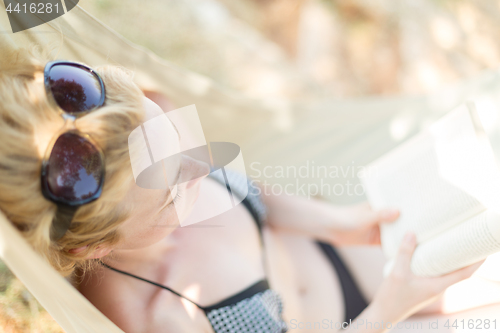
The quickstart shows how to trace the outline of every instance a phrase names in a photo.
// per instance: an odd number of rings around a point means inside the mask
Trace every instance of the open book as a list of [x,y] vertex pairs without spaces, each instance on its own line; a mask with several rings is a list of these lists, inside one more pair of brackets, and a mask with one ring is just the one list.
[[[438,276],[477,262],[492,254],[500,251],[500,173],[490,144],[483,129],[473,102],[456,108],[425,130],[376,160],[366,167],[361,177],[368,199],[374,209],[393,207],[401,210],[400,218],[396,222],[381,226],[381,242],[384,253],[390,259],[395,258],[404,235],[408,230],[416,233],[418,245],[412,258],[411,267],[414,273],[421,276]],[[391,260],[385,270],[391,267]]]

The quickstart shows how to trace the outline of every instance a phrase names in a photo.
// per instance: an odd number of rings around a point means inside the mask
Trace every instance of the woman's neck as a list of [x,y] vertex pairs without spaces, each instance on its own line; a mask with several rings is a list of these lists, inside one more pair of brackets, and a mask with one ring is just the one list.
[[178,243],[173,235],[169,235],[169,236],[158,242],[146,247],[135,249],[115,249],[107,256],[102,258],[103,262],[113,267],[124,270],[131,269],[138,269],[145,266],[154,267],[162,263],[167,254],[177,247],[177,243]]

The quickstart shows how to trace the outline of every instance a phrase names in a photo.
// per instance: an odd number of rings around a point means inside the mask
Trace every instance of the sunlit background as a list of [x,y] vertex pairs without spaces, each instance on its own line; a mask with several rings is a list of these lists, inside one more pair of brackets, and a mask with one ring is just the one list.
[[346,1],[326,0],[171,0],[167,2],[160,0],[137,1],[129,0],[85,0],[80,6],[133,42],[143,45],[162,57],[178,65],[206,75],[225,86],[244,91],[255,97],[348,97],[370,95],[420,94],[474,75],[487,68],[497,68],[500,64],[500,0],[467,1],[463,0],[352,0]]
[[[174,64],[205,75],[222,85],[257,98],[313,99],[322,98],[340,99],[367,96],[420,95],[480,74],[484,70],[500,68],[500,0],[494,0],[342,0],[251,0],[82,0],[80,6],[126,38],[149,49]],[[5,332],[63,332],[58,326],[0,261],[0,331]]]

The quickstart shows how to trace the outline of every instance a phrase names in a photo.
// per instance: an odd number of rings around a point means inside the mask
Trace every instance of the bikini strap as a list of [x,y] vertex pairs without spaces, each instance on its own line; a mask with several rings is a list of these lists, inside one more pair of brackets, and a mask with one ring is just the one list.
[[199,305],[195,302],[184,296],[174,290],[170,288],[155,282],[149,280],[121,270],[117,269],[106,264],[101,261],[100,264],[105,267],[109,269],[118,273],[124,274],[124,275],[135,278],[142,281],[146,282],[161,288],[167,290],[176,295],[188,301],[193,304],[197,307],[204,311],[204,307],[203,307]]

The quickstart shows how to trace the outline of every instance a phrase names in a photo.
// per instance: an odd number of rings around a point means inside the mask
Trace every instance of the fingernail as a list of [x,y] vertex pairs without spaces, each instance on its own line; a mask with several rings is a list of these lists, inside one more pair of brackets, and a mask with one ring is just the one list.
[[386,209],[382,214],[382,218],[385,219],[390,219],[396,216],[399,212],[399,210],[395,209]]
[[404,242],[409,243],[413,242],[414,236],[414,234],[410,232],[409,232],[405,234],[404,238]]

